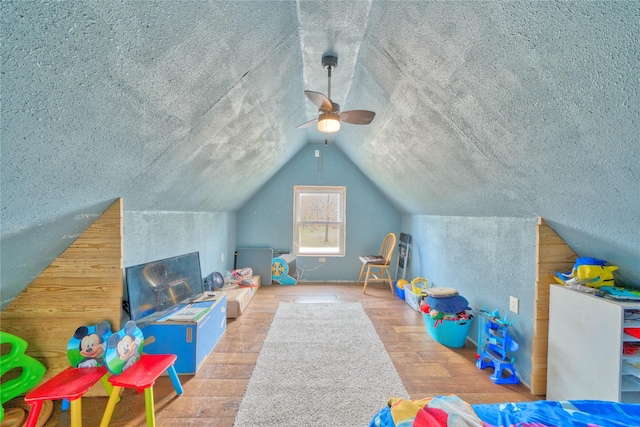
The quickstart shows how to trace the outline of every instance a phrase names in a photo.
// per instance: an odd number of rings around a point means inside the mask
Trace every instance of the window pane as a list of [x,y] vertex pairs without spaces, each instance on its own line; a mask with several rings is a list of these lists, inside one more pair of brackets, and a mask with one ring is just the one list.
[[317,253],[326,254],[336,254],[340,253],[340,226],[337,224],[320,224],[309,223],[305,224],[299,224],[299,253],[304,254],[313,254]]
[[336,222],[341,220],[340,198],[340,194],[324,193],[301,193],[299,199],[298,221],[329,221]]

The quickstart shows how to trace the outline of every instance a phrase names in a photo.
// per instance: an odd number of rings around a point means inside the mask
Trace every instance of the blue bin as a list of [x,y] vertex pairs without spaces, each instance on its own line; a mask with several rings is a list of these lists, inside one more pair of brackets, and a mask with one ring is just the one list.
[[471,324],[472,319],[448,320],[438,321],[438,325],[435,325],[436,321],[429,315],[425,313],[422,313],[426,328],[431,337],[438,342],[446,346],[454,348],[459,348],[464,346]]
[[397,282],[394,282],[394,286],[395,292],[398,297],[403,300],[405,299],[405,292],[404,288],[400,288],[397,286]]

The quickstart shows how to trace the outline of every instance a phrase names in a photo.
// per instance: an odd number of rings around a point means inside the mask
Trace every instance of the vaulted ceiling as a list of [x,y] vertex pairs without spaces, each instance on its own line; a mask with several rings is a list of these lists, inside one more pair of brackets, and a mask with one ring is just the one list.
[[[577,250],[622,264],[631,280],[640,283],[640,123],[639,78],[640,2],[575,2],[297,1],[210,1],[58,2],[2,1],[2,237],[4,243],[26,231],[71,215],[99,213],[107,201],[124,196],[128,210],[235,212],[306,143],[335,143],[403,213],[460,216],[542,216]],[[325,135],[313,128],[297,129],[298,125],[317,116],[317,109],[304,95],[304,89],[327,93],[327,76],[320,59],[329,52],[339,58],[331,83],[331,98],[345,109],[367,109],[378,113],[370,126],[345,125],[337,134]]]

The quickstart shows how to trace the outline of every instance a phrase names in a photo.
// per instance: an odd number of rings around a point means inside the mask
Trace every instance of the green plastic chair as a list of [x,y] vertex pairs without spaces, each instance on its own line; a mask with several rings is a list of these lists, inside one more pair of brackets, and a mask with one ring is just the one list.
[[4,376],[5,374],[13,369],[21,368],[22,372],[18,377],[13,378],[2,384],[0,391],[0,421],[4,420],[4,408],[1,406],[8,401],[30,390],[38,384],[43,377],[46,371],[45,366],[40,362],[34,358],[26,354],[26,350],[28,346],[27,342],[21,338],[6,332],[0,330],[0,344],[11,344],[11,349],[7,354],[0,356],[0,376]]

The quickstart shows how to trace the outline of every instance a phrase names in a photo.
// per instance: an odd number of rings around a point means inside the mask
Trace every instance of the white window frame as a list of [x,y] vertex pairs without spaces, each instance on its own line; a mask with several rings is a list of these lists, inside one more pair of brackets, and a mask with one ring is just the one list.
[[[300,256],[344,257],[346,252],[346,186],[294,186],[293,242],[294,254]],[[300,204],[301,196],[310,193],[338,195],[339,204],[338,211],[339,218],[335,220],[312,220],[300,218],[301,213]],[[308,223],[338,225],[339,238],[337,251],[324,248],[318,248],[300,247],[300,234],[299,236],[300,224]]]

